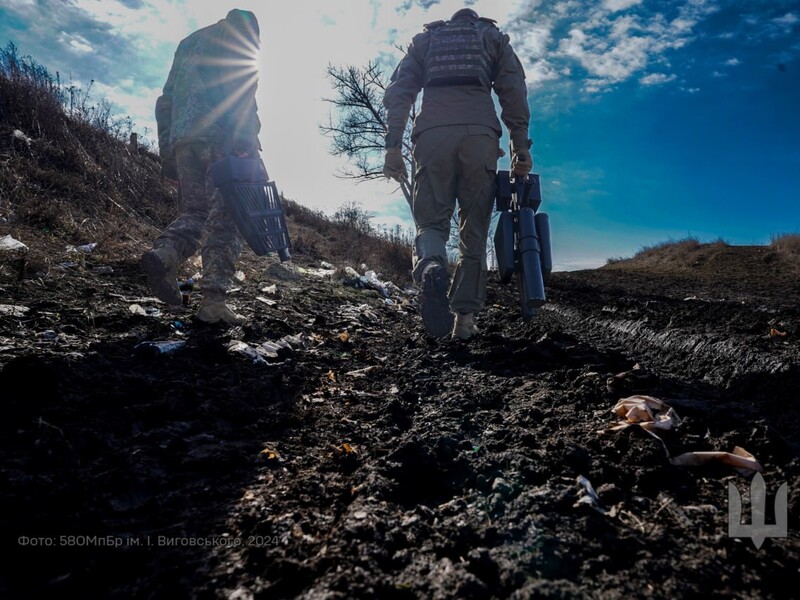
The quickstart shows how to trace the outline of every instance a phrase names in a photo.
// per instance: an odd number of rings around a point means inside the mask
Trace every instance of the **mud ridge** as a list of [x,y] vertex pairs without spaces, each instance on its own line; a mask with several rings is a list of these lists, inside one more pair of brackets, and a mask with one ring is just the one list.
[[698,378],[713,385],[723,385],[738,378],[756,375],[776,376],[796,373],[797,357],[790,356],[788,351],[782,352],[767,351],[749,346],[750,341],[746,336],[728,337],[718,333],[690,333],[677,329],[658,331],[651,328],[642,320],[619,319],[603,319],[587,315],[576,309],[551,303],[542,309],[555,315],[569,333],[582,337],[611,337],[630,348],[634,353],[643,355],[654,363],[678,363],[688,377]]

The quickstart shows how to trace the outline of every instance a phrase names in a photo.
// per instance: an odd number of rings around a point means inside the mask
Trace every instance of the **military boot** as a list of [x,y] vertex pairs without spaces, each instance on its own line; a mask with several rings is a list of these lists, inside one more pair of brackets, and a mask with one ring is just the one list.
[[162,301],[174,306],[180,306],[182,302],[182,297],[177,284],[177,273],[179,258],[176,250],[170,246],[164,246],[144,253],[139,264],[141,268],[147,276],[149,285],[153,293]]
[[422,275],[422,289],[419,299],[423,324],[428,334],[434,337],[443,337],[449,334],[453,323],[453,315],[450,311],[449,301],[447,296],[449,285],[449,275],[445,267],[432,261],[424,269]]
[[205,294],[202,299],[196,316],[198,320],[208,324],[216,324],[220,323],[232,326],[242,325],[248,321],[245,316],[235,313],[225,302],[225,296],[216,294]]
[[479,330],[475,323],[473,313],[457,313],[452,333],[452,337],[455,339],[467,340],[478,334]]

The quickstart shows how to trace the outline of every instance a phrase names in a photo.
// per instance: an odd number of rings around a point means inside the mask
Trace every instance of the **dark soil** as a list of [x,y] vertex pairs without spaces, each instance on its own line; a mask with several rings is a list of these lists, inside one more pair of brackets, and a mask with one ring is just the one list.
[[[203,327],[192,320],[196,290],[185,313],[172,313],[151,297],[135,260],[102,260],[113,272],[96,274],[93,254],[73,267],[47,269],[19,279],[9,267],[0,283],[0,304],[27,307],[0,314],[0,526],[4,549],[0,593],[5,598],[57,597],[118,598],[572,598],[688,597],[795,598],[800,564],[800,409],[800,289],[796,272],[766,250],[744,249],[676,269],[619,264],[598,270],[554,274],[548,285],[549,303],[528,323],[520,319],[513,288],[492,281],[479,339],[469,344],[424,336],[412,296],[394,295],[389,305],[379,293],[308,273],[282,280],[270,259],[247,255],[231,304],[252,319],[244,328]],[[722,464],[674,467],[667,458],[686,451],[731,451],[739,445],[761,462],[769,496],[767,521],[778,484],[788,482],[789,535],[767,538],[758,550],[751,539],[728,536],[728,485],[741,489],[748,512],[749,476]],[[611,410],[620,397],[649,394],[673,406],[683,423],[660,441],[637,427],[607,432],[619,419]],[[138,344],[159,340],[185,340],[185,346],[170,354],[149,353]],[[255,347],[280,340],[277,350],[257,354]],[[593,501],[579,478],[590,481],[598,497]]]

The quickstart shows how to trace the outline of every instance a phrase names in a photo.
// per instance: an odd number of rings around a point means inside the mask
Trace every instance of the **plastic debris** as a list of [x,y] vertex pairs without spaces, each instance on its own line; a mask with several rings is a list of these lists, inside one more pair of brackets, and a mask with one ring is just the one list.
[[277,286],[276,284],[272,284],[262,288],[260,291],[266,294],[273,295],[277,293]]
[[75,252],[87,254],[92,253],[98,244],[94,242],[78,246],[73,246],[71,245],[67,247],[67,252],[71,253]]
[[14,129],[12,134],[15,139],[19,139],[28,145],[34,140],[23,133],[20,129]]
[[161,355],[168,355],[173,354],[181,350],[185,347],[186,342],[179,340],[176,341],[170,340],[164,341],[147,341],[137,344],[134,348],[134,355],[141,356],[155,357]]
[[256,349],[243,342],[235,340],[229,344],[228,349],[229,352],[235,354],[240,354],[250,359],[254,364],[267,364],[266,361]]
[[573,504],[574,508],[585,503],[602,514],[606,514],[608,512],[601,506],[599,497],[591,483],[586,477],[579,475],[576,479],[576,481],[580,487],[579,496],[578,500]]
[[24,306],[20,305],[16,305],[0,304],[0,316],[14,316],[19,317],[24,316],[30,311],[29,307]]
[[257,300],[267,305],[268,306],[273,306],[277,304],[277,301],[266,298],[262,296],[257,296],[256,299]]
[[145,316],[147,316],[147,313],[143,307],[139,304],[131,304],[129,307],[129,311],[134,314]]
[[0,236],[0,250],[15,251],[20,251],[24,252],[28,251],[28,247],[26,245],[9,235]]

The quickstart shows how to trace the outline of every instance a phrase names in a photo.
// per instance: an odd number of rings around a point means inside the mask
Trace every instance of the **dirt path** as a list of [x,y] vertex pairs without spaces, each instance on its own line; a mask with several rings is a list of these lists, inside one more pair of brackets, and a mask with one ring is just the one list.
[[[797,521],[800,498],[798,450],[798,310],[781,290],[749,300],[723,298],[718,285],[690,286],[680,279],[590,272],[554,275],[549,303],[531,323],[519,320],[510,288],[491,287],[480,339],[473,344],[425,339],[409,301],[387,304],[375,290],[355,289],[309,275],[293,281],[271,279],[255,264],[233,299],[253,321],[239,331],[197,327],[187,315],[132,313],[132,304],[154,311],[135,265],[121,263],[109,277],[75,270],[57,279],[4,287],[3,303],[26,306],[25,314],[0,316],[3,490],[0,503],[4,545],[13,551],[0,580],[5,598],[73,592],[109,597],[309,598],[792,597],[781,582],[796,579],[800,562]],[[760,461],[770,494],[788,481],[789,536],[769,539],[757,550],[751,540],[728,537],[728,482],[745,491],[750,480],[728,466],[676,467],[666,458],[687,451],[731,451],[739,445]],[[620,397],[648,393],[674,407],[683,423],[660,441],[638,427],[602,433],[619,420],[611,410]],[[134,350],[142,340],[183,339],[186,345],[175,354],[154,357]],[[264,342],[280,342],[272,353],[253,353]]]

